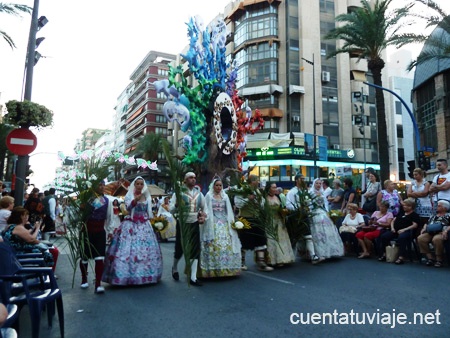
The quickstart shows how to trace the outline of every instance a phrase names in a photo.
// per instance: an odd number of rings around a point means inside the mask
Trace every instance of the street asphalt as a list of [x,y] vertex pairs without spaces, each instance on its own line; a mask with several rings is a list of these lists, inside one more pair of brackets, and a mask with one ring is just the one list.
[[[171,276],[171,267],[174,242],[161,243],[164,261],[164,269],[162,281],[155,285],[131,287],[115,287],[107,285],[105,295],[95,295],[92,283],[87,290],[79,289],[80,275],[77,269],[75,276],[75,284],[72,289],[73,270],[65,253],[60,256],[56,272],[59,277],[58,282],[63,294],[65,314],[65,330],[67,338],[164,337],[349,337],[445,337],[449,334],[450,324],[449,287],[450,269],[447,265],[443,268],[427,267],[417,262],[408,262],[400,266],[371,259],[358,259],[352,256],[325,262],[314,266],[298,259],[294,265],[277,269],[270,273],[258,271],[251,260],[252,252],[247,253],[248,270],[238,277],[221,279],[204,280],[202,287],[189,287],[183,274],[177,283]],[[57,315],[53,321],[53,328],[49,329],[43,314],[40,337],[60,337]],[[20,337],[31,337],[28,311],[25,307],[20,316]],[[55,243],[64,251],[64,239],[58,238]]]

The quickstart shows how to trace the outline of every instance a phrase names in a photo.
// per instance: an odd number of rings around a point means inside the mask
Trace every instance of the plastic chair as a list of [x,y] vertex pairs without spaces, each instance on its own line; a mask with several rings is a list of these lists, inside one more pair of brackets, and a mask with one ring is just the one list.
[[16,322],[18,320],[18,316],[19,314],[17,305],[11,304],[7,304],[6,307],[8,314],[8,316],[6,320],[0,329],[0,338],[17,338],[17,333],[13,326]]
[[[1,297],[6,304],[15,304],[19,307],[19,311],[26,303],[29,307],[32,327],[32,338],[39,338],[41,315],[44,307],[47,308],[48,325],[52,328],[52,319],[55,313],[55,302],[57,307],[61,337],[64,337],[64,315],[62,298],[62,294],[57,285],[52,269],[48,267],[23,267],[17,259],[14,254],[11,247],[4,243],[0,243],[0,293]],[[14,283],[21,283],[23,288],[23,293],[15,296],[12,292]],[[37,277],[40,282],[38,288],[31,287],[30,279],[34,282]],[[49,284],[45,283],[47,276],[49,279]]]

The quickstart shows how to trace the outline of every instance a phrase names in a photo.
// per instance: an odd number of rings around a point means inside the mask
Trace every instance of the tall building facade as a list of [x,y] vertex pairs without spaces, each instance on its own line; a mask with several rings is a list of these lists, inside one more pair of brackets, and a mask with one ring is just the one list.
[[[360,0],[265,0],[247,1],[243,0],[230,3],[225,10],[225,18],[231,35],[226,51],[238,61],[239,69],[237,85],[239,93],[250,107],[260,109],[265,120],[265,130],[277,133],[295,133],[294,138],[304,133],[327,137],[328,160],[317,162],[321,168],[318,174],[322,177],[327,177],[335,166],[347,165],[359,170],[366,166],[374,166],[378,161],[377,128],[374,90],[363,83],[365,81],[371,82],[371,76],[367,72],[367,61],[358,59],[359,55],[340,54],[335,57],[328,58],[329,53],[335,51],[338,41],[324,39],[325,34],[335,27],[335,16],[348,12],[360,6]],[[307,170],[307,176],[313,177],[315,173],[311,162],[305,163]],[[383,73],[383,82],[388,84],[388,76]],[[390,117],[390,108],[386,106],[386,115]],[[318,156],[318,140],[314,147]]]
[[421,136],[416,134],[413,119],[414,117],[411,96],[411,91],[413,87],[413,72],[406,72],[406,68],[412,59],[412,53],[407,50],[400,50],[390,55],[387,65],[389,73],[389,82],[388,87],[401,97],[406,104],[406,108],[396,96],[390,94],[387,104],[389,104],[392,113],[387,121],[388,129],[388,135],[392,135],[393,145],[390,149],[391,169],[392,179],[403,181],[412,179],[408,175],[408,161],[415,160],[415,147],[411,145],[416,144],[415,139]]
[[[157,93],[152,83],[156,81],[168,78],[169,72],[169,64],[175,60],[176,55],[155,51],[150,51],[133,72],[130,77],[131,82],[119,98],[120,101],[115,109],[119,111],[121,118],[119,124],[119,129],[125,132],[125,136],[124,153],[130,155],[132,154],[139,155],[143,154],[135,154],[136,148],[141,138],[148,133],[160,134],[164,138],[168,136],[167,121],[163,114],[162,109],[167,97],[162,93]],[[125,178],[130,180],[140,175],[149,179],[150,175],[148,169],[144,170],[132,165],[125,167]],[[158,165],[159,169],[163,169],[165,161],[162,152],[159,156]]]

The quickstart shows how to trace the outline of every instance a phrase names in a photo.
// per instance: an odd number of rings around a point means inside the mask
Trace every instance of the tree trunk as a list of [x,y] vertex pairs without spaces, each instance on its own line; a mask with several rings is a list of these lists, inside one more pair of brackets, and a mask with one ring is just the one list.
[[[383,182],[390,177],[389,148],[385,107],[383,89],[376,88],[376,101],[377,123],[377,139],[380,169],[380,181]],[[382,86],[381,70],[384,68],[385,62],[380,58],[368,61],[368,67],[372,73],[375,85]]]

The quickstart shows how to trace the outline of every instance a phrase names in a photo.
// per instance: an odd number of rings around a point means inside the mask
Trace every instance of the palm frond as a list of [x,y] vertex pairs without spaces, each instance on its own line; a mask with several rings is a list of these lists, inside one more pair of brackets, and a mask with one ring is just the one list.
[[0,31],[0,37],[1,35],[4,39],[9,45],[12,49],[16,48],[16,46],[12,39],[6,32],[2,31]]
[[29,6],[21,4],[4,3],[0,3],[0,13],[2,13],[10,15],[17,16],[21,17],[23,13],[31,14],[33,8]]

